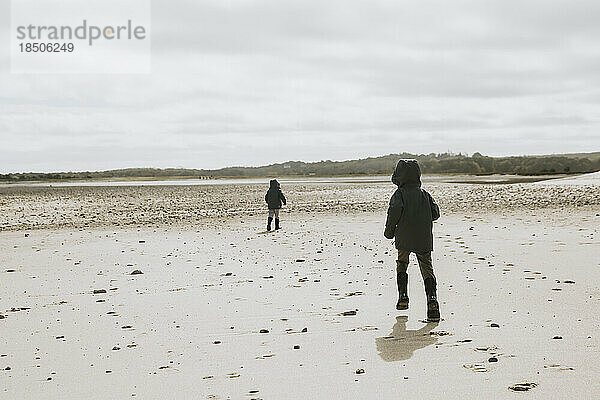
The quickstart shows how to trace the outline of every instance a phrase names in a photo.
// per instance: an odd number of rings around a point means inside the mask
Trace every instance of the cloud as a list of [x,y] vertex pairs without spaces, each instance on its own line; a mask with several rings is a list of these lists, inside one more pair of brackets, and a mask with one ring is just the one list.
[[152,2],[152,75],[13,75],[8,72],[8,3],[0,4],[0,106],[0,139],[5,145],[0,148],[0,172],[25,170],[100,169],[136,166],[178,166],[210,168],[232,165],[257,165],[290,159],[343,159],[405,151],[418,152],[464,151],[498,155],[598,150],[600,146],[599,76],[600,62],[600,3],[589,1],[421,1],[288,1],[156,0]]

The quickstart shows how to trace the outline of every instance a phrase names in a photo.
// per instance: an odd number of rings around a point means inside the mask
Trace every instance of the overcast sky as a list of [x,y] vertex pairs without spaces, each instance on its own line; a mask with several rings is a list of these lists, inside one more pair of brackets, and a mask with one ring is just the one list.
[[449,151],[501,155],[600,151],[600,1],[577,1],[488,1],[272,0],[152,0],[152,75],[19,75],[10,73],[9,46],[10,9],[7,1],[0,2],[0,172],[114,169],[126,167],[170,167],[213,168],[234,165],[260,165],[289,160],[319,161],[323,159],[342,160],[402,152],[424,153]]

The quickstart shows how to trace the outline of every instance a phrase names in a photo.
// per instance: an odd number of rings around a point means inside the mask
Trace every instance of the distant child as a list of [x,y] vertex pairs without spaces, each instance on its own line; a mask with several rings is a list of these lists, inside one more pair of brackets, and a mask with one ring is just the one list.
[[421,188],[421,173],[417,160],[404,160],[400,159],[392,176],[392,182],[399,187],[392,196],[390,200],[385,229],[384,236],[389,239],[395,238],[395,246],[398,250],[397,271],[397,282],[399,297],[396,307],[397,310],[404,310],[408,309],[409,298],[407,293],[409,256],[411,252],[416,254],[424,284],[427,298],[427,316],[429,321],[439,321],[440,317],[439,307],[436,294],[436,280],[433,269],[431,254],[433,247],[433,221],[437,220],[440,216],[439,208],[429,193]]
[[270,181],[270,187],[267,192],[265,196],[265,200],[268,205],[269,210],[268,215],[267,231],[271,231],[271,224],[274,216],[275,218],[275,231],[280,229],[279,211],[282,206],[286,204],[286,199],[281,190],[279,182],[275,179]]

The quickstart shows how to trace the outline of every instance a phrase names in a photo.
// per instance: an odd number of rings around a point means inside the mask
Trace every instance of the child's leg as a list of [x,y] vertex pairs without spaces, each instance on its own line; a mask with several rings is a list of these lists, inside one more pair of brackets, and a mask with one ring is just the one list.
[[406,273],[409,263],[409,258],[410,252],[403,250],[398,250],[397,269],[396,267],[397,275],[397,283],[399,295],[400,297],[404,296],[407,297],[408,274]]
[[276,230],[280,229],[279,220],[279,209],[275,209],[274,211],[275,221],[275,228]]
[[436,286],[436,279],[433,270],[431,256],[431,252],[427,252],[425,253],[417,253],[417,256],[421,272],[424,282],[425,290],[427,298],[427,316],[429,322],[436,322],[440,320],[440,316],[439,305],[437,301]]
[[268,220],[267,227],[267,231],[270,231],[271,229],[271,224],[273,219],[274,211],[275,210],[269,209],[268,214]]
[[424,282],[425,288],[426,293],[428,298],[431,296],[436,296],[436,278],[434,274],[432,263],[431,252],[427,252],[423,253],[417,253],[417,257],[422,277]]

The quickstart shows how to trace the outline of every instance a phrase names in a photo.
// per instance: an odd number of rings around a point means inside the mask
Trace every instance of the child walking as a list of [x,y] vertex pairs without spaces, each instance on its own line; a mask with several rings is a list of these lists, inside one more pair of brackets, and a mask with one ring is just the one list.
[[436,278],[433,270],[431,254],[433,250],[433,222],[439,218],[440,214],[439,208],[429,193],[421,188],[421,173],[420,168],[416,160],[404,160],[400,159],[392,176],[392,182],[398,186],[390,200],[385,229],[384,236],[389,239],[395,238],[395,246],[398,250],[397,269],[397,282],[399,297],[396,307],[397,310],[408,310],[409,298],[407,293],[408,279],[407,271],[410,253],[415,253],[417,258],[424,284],[427,298],[427,317],[429,321],[439,321],[440,315],[436,292]]
[[279,182],[275,179],[270,181],[270,187],[267,192],[265,196],[265,200],[268,206],[268,216],[267,231],[271,231],[271,224],[274,216],[275,218],[275,231],[280,229],[279,211],[282,206],[286,204],[286,199],[281,190]]

